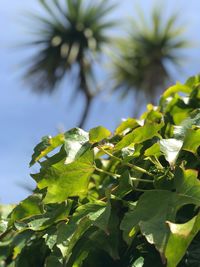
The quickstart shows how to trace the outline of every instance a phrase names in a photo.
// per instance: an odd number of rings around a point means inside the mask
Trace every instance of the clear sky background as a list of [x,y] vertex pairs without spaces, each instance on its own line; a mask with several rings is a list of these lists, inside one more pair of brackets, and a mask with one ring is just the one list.
[[[77,125],[81,111],[82,99],[81,95],[69,106],[67,100],[70,96],[69,91],[64,90],[70,85],[65,79],[59,91],[50,97],[47,95],[39,96],[32,93],[29,86],[22,81],[20,73],[21,65],[24,59],[28,57],[31,52],[23,49],[15,48],[18,44],[27,41],[29,29],[23,19],[27,10],[40,12],[37,0],[0,0],[0,88],[1,92],[0,97],[0,203],[17,203],[29,194],[22,186],[21,184],[35,186],[29,175],[30,171],[34,172],[34,166],[31,171],[28,167],[34,146],[39,142],[42,136],[47,135],[55,135],[60,128],[66,130]],[[157,1],[145,0],[141,1],[137,0],[123,0],[125,1],[114,0],[119,3],[118,7],[111,16],[120,22],[120,30],[113,32],[115,34],[123,34],[127,17],[135,16],[135,11],[134,6],[139,3],[147,15],[150,11],[151,7],[156,3],[162,6],[164,2],[165,14],[169,14],[174,10],[178,11],[180,16],[180,23],[187,27],[186,37],[193,42],[193,47],[184,51],[187,58],[182,72],[172,72],[175,79],[183,82],[187,77],[195,74],[200,71],[200,15],[199,17],[200,4],[200,0],[179,0]],[[134,104],[133,98],[129,96],[121,103],[117,94],[113,97],[102,95],[94,101],[91,112],[85,130],[102,124],[111,130],[113,130],[122,118],[131,116],[131,112]],[[105,82],[105,77],[102,72],[102,82]]]

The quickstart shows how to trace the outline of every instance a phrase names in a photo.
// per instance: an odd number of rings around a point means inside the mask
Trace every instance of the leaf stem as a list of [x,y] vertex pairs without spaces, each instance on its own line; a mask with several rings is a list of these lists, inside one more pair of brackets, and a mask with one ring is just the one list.
[[[120,185],[115,185],[117,186],[112,187],[110,192],[113,193],[119,186]],[[107,196],[105,196],[99,200],[103,201],[107,199]]]
[[130,178],[131,180],[136,181],[149,183],[153,183],[155,181],[150,180],[137,178],[131,177]]
[[99,168],[95,166],[95,169],[99,172],[106,174],[110,176],[115,176],[113,177],[120,178],[121,176],[121,175],[113,173],[110,172]]
[[127,162],[125,162],[121,159],[115,156],[109,152],[105,150],[101,147],[99,146],[98,148],[103,151],[103,152],[111,157],[116,160],[120,162],[120,163],[129,167],[142,173],[144,173],[150,176],[153,176],[153,174],[152,174],[146,170],[140,167]]
[[155,155],[155,159],[160,169],[164,169],[164,168],[156,156]]
[[151,190],[144,189],[134,188],[133,191],[142,192],[146,192]]
[[[107,171],[99,168],[95,166],[96,171],[106,174],[113,177],[120,178],[121,178],[121,175]],[[130,177],[130,179],[135,181],[149,183],[153,183],[153,181],[151,180],[143,179],[132,177]]]

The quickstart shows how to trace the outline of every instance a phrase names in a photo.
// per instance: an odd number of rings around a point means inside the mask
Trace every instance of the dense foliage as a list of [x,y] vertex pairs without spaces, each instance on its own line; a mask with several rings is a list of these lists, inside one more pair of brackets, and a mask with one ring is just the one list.
[[166,266],[170,267],[179,266],[200,266],[200,238],[199,234],[200,226],[200,184],[199,180],[200,158],[200,76],[191,78],[183,85],[178,83],[167,90],[162,96],[158,108],[148,104],[147,110],[139,120],[130,118],[122,122],[113,133],[101,126],[91,129],[89,133],[77,128],[61,133],[54,137],[44,137],[40,143],[35,147],[30,166],[37,162],[40,166],[39,172],[31,175],[37,183],[37,187],[31,196],[19,203],[8,216],[1,216],[0,229],[0,266],[37,267],[41,266],[52,267],[70,266],[77,267],[117,267]]

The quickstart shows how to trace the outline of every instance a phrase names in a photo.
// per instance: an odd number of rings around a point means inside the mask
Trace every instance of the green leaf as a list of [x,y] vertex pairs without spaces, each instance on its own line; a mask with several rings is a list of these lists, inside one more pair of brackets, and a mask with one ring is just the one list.
[[174,126],[174,132],[175,138],[183,140],[185,138],[185,134],[186,136],[188,130],[192,128],[192,126],[200,126],[200,109],[195,109],[190,115],[190,117],[189,117],[182,122],[181,125],[177,126]]
[[133,264],[132,267],[140,267],[144,266],[144,258],[143,257],[139,257]]
[[176,194],[178,193],[162,190],[153,190],[144,193],[139,199],[136,206],[133,210],[126,213],[122,221],[121,225],[121,229],[130,236],[133,230],[139,226],[141,232],[146,238],[149,243],[154,244],[159,251],[163,254],[165,249],[166,244],[169,236],[169,230],[166,224],[166,221],[173,221],[179,208],[187,204],[195,204],[200,203],[200,198],[197,200],[195,196],[193,196],[193,192],[189,192],[187,195],[181,194]]
[[145,150],[144,156],[145,155],[147,157],[151,156],[158,157],[161,155],[160,147],[160,143],[156,143],[152,145],[152,146]]
[[34,234],[33,232],[29,230],[24,230],[26,231],[19,232],[14,238],[12,242],[13,252],[13,258],[15,258],[20,254],[22,250],[26,245],[27,243]]
[[119,243],[119,236],[118,221],[119,219],[115,217],[115,219],[116,221],[112,223],[112,229],[110,229],[109,234],[107,234],[104,232],[100,230],[96,231],[90,235],[90,240],[92,240],[94,244],[99,250],[103,250],[110,255],[110,257],[114,259],[115,260],[119,260],[119,247],[118,249]]
[[81,129],[77,128],[73,128],[64,134],[64,145],[66,153],[66,157],[65,164],[71,163],[72,162],[82,155],[88,148],[89,134]]
[[137,128],[130,133],[124,136],[120,142],[115,146],[115,149],[118,150],[128,146],[131,144],[134,144],[141,143],[147,140],[153,138],[151,137],[158,136],[159,138],[160,134],[157,132],[163,127],[163,123],[158,124],[154,123],[146,123],[145,125]]
[[41,169],[40,173],[31,176],[39,183],[37,185],[39,189],[47,188],[47,193],[44,199],[44,203],[54,203],[58,202],[59,203],[65,201],[68,197],[77,196],[82,197],[86,195],[88,190],[88,186],[90,177],[94,171],[93,160],[93,151],[86,151],[78,160],[66,165],[63,161],[54,164],[50,167],[45,169]]
[[168,98],[170,96],[174,95],[176,93],[181,92],[186,93],[190,93],[191,91],[191,87],[189,87],[189,86],[178,83],[177,84],[172,86],[165,91],[162,97],[163,98]]
[[31,159],[30,166],[31,166],[36,162],[53,150],[64,143],[64,135],[62,134],[58,134],[58,135],[54,137],[48,136],[43,137],[41,142],[34,148],[34,152],[32,156],[32,161]]
[[70,255],[71,251],[80,237],[93,225],[94,225],[101,229],[105,231],[107,231],[107,227],[110,215],[110,204],[106,205],[103,201],[99,201],[95,203],[90,203],[80,206],[76,211],[70,221],[66,224],[61,224],[58,228],[58,234],[57,245],[60,249],[64,257],[65,256]]
[[185,196],[191,197],[193,199],[193,203],[199,206],[200,204],[200,182],[198,178],[198,171],[196,170],[189,169],[185,170],[182,168],[178,168],[175,173],[174,182],[177,192],[184,195]]
[[[83,266],[83,263],[86,258],[87,258],[89,253],[90,253],[92,244],[88,242],[89,243],[83,242],[82,246],[79,251],[74,258],[75,258],[73,262],[73,266],[72,267],[79,267]],[[82,245],[80,244],[82,240],[79,240],[78,243],[80,247]],[[67,267],[71,267],[71,265],[68,264]],[[74,256],[74,252],[72,255]]]
[[160,142],[160,149],[161,151],[164,155],[166,159],[169,163],[171,167],[174,167],[174,165],[181,149],[183,144],[183,141],[172,138],[168,139],[161,139]]
[[182,124],[188,117],[190,112],[191,112],[191,109],[187,108],[189,109],[184,109],[179,107],[180,104],[178,102],[177,105],[174,105],[171,111],[171,114],[173,118],[175,124],[178,125]]
[[200,145],[200,129],[194,130],[196,129],[189,129],[187,132],[186,137],[185,137],[182,149],[189,151],[195,154],[197,153],[197,150]]
[[30,196],[18,204],[13,210],[9,217],[10,217],[9,225],[16,221],[20,221],[25,219],[34,215],[38,215],[43,213],[43,207],[41,203],[41,195],[39,194],[35,194]]
[[106,232],[111,210],[110,201],[109,203],[109,200],[107,204],[101,201],[97,201],[94,203],[88,203],[77,208],[76,213],[75,211],[73,219],[76,220],[80,219],[79,220],[85,216],[87,216],[90,221],[94,222],[94,226],[95,225],[101,229]]
[[163,116],[161,112],[158,111],[160,110],[151,104],[148,104],[147,107],[147,112],[144,112],[141,117],[141,119],[145,120],[147,123],[147,121],[150,122],[157,122],[161,121],[161,120]]
[[167,259],[167,267],[172,267],[177,266],[180,261],[185,254],[186,251],[191,242],[196,235],[200,230],[200,215],[197,215],[189,221],[183,224],[176,224],[171,222],[167,222],[170,229],[170,234],[168,242],[165,251],[165,255]]
[[0,205],[0,219],[6,219],[13,209],[14,209],[15,205],[13,204],[3,204],[5,205]]
[[122,121],[120,125],[116,128],[115,133],[115,134],[119,135],[120,134],[126,133],[126,132],[131,130],[139,126],[139,125],[136,119],[130,118],[127,119]]
[[55,245],[56,245],[57,239],[57,228],[55,227],[50,227],[52,228],[48,228],[46,232],[43,236],[43,237],[45,240],[46,245],[48,246],[51,251],[52,251]]
[[97,126],[99,127],[92,128],[89,132],[89,139],[90,143],[94,143],[99,142],[106,138],[108,138],[111,134],[111,132],[107,129],[101,126]]
[[23,220],[23,227],[26,228],[36,231],[40,231],[43,230],[56,223],[63,220],[68,220],[68,217],[71,210],[72,204],[72,200],[69,199],[69,200],[59,204],[51,204],[51,207],[45,206],[46,210],[43,214],[30,217],[26,220]]
[[200,83],[200,75],[197,75],[193,76],[187,79],[186,83],[185,84],[190,87],[195,87],[199,85]]
[[[71,224],[67,226],[65,225],[62,226],[58,228],[58,233],[57,246],[60,250],[64,258],[69,259],[71,255],[72,250],[78,241],[86,231],[90,228],[91,224],[91,221],[86,217],[85,217],[80,220],[80,222],[76,225],[75,229]],[[62,234],[65,234],[65,236],[61,237]]]

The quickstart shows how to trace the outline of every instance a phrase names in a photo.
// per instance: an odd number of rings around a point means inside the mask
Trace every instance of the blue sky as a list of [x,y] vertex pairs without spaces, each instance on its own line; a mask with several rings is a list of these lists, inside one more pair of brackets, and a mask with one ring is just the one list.
[[[29,194],[20,184],[34,185],[29,175],[30,171],[34,172],[34,166],[31,171],[28,166],[34,146],[39,142],[42,136],[47,135],[55,135],[60,128],[66,130],[76,126],[81,112],[82,98],[80,95],[69,107],[67,100],[70,96],[64,89],[69,85],[67,80],[64,81],[59,91],[50,97],[46,96],[39,96],[32,93],[28,85],[23,82],[21,78],[20,72],[22,61],[32,52],[21,49],[15,47],[27,40],[29,28],[24,23],[23,17],[27,10],[40,12],[37,2],[37,0],[28,0],[12,1],[12,6],[9,0],[0,0],[0,23],[1,27],[0,34],[0,86],[1,90],[0,107],[0,203],[17,203]],[[165,13],[168,14],[174,9],[179,11],[181,24],[187,27],[186,37],[192,40],[194,46],[189,49],[185,53],[188,58],[182,71],[173,73],[176,80],[184,81],[189,76],[197,73],[200,69],[200,37],[199,33],[200,21],[199,16],[200,4],[199,0],[192,0],[188,1],[184,0],[167,0],[165,4]],[[122,104],[119,100],[117,94],[113,98],[102,96],[94,101],[89,119],[86,125],[86,129],[99,125],[103,125],[113,130],[122,118],[130,116],[133,104],[133,100],[130,95]],[[120,4],[112,16],[120,21],[126,21],[126,18],[136,15],[134,9],[135,4],[140,4],[147,15],[154,2],[160,5],[165,1],[153,1],[149,0],[141,1],[135,1],[131,0],[119,1],[115,0]],[[120,23],[121,30],[117,33],[122,34],[125,27],[124,23]],[[102,73],[102,81],[105,82],[105,78]]]

